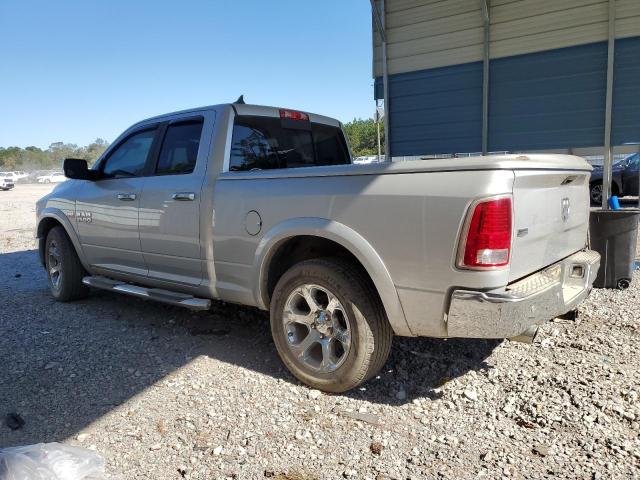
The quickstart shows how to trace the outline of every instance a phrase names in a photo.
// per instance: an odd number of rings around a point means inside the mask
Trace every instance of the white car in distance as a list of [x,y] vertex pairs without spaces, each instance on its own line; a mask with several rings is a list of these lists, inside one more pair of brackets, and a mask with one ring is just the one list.
[[9,190],[13,188],[15,183],[13,179],[13,177],[10,172],[0,172],[0,190],[5,191]]
[[7,171],[5,172],[0,172],[0,176],[4,177],[6,179],[11,180],[15,183],[24,178],[28,177],[28,174],[22,171]]
[[51,172],[51,173],[37,177],[37,182],[40,183],[59,183],[65,181],[66,179],[65,175],[61,172]]

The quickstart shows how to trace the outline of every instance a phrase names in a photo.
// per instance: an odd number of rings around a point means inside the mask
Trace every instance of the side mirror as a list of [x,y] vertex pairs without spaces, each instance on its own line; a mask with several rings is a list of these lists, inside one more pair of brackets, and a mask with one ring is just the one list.
[[92,171],[88,167],[87,161],[83,159],[78,159],[68,158],[64,160],[63,167],[64,173],[67,178],[85,180],[96,181],[96,172]]

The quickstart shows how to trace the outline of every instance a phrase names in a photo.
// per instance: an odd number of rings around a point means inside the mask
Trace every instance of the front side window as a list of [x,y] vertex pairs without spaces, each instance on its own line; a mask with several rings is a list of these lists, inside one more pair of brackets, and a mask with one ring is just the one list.
[[196,163],[203,123],[202,121],[189,121],[189,122],[174,124],[168,126],[160,152],[156,173],[158,175],[166,175],[185,174],[192,173],[195,167]]
[[143,131],[131,135],[112,152],[111,152],[106,160],[102,169],[103,176],[109,178],[133,177],[142,175],[151,149],[156,132],[156,128]]
[[350,164],[350,160],[342,132],[338,127],[301,121],[300,128],[287,128],[292,124],[284,125],[279,118],[255,116],[238,116],[235,120],[233,131],[229,167],[229,171],[243,171],[328,165]]

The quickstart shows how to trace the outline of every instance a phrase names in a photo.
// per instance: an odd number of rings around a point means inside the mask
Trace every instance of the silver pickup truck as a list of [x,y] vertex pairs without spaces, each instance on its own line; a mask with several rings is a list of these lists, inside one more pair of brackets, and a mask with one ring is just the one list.
[[120,136],[90,170],[83,160],[66,159],[64,167],[68,179],[37,203],[37,233],[41,260],[46,269],[51,294],[59,301],[84,298],[92,287],[197,309],[209,309],[214,299],[269,309],[274,343],[283,362],[299,380],[324,391],[348,391],[376,374],[388,358],[393,335],[410,336],[532,339],[539,324],[575,308],[588,295],[599,266],[599,255],[587,249],[590,166],[579,157],[559,155],[512,155],[359,165],[352,165],[349,148],[338,121],[323,116],[291,110],[242,104],[226,104],[163,115],[137,123]]

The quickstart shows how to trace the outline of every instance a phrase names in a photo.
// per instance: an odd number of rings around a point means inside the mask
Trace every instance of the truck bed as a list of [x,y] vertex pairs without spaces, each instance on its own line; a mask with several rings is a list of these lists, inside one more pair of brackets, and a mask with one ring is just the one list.
[[[363,239],[381,259],[393,281],[408,323],[405,333],[433,336],[448,336],[444,319],[450,287],[460,287],[488,290],[504,288],[512,281],[539,270],[584,247],[588,200],[582,184],[592,168],[580,157],[557,155],[507,155],[361,165],[353,165],[222,173],[218,179],[214,201],[216,205],[215,270],[218,276],[218,291],[228,298],[247,303],[254,287],[254,252],[281,228],[293,235],[329,234],[333,228],[337,235],[347,235]],[[528,235],[514,239],[512,252],[513,268],[484,271],[460,270],[455,263],[461,231],[471,203],[476,199],[503,194],[514,195],[514,237],[518,229],[528,228]],[[245,229],[243,212],[260,211],[263,232],[252,239],[241,238]],[[567,227],[561,219],[561,200],[569,196],[573,215]],[[571,184],[561,185],[567,177],[575,177]],[[313,227],[313,219],[324,223]],[[533,205],[520,205],[524,199]]]

